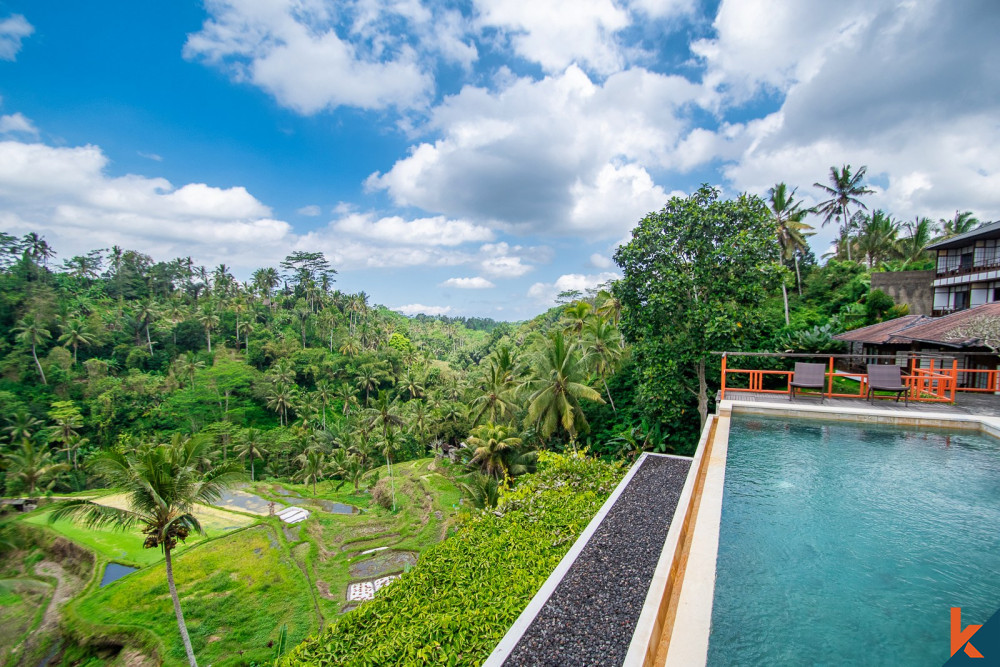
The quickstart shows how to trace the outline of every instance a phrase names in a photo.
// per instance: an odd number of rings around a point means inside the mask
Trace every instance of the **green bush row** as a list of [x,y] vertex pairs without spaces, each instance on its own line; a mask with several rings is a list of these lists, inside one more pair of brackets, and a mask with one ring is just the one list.
[[320,634],[298,645],[281,663],[285,665],[365,665],[416,664],[477,665],[483,662],[600,507],[624,474],[622,466],[574,454],[542,453],[537,474],[524,477],[515,488],[503,491],[496,511],[479,512],[464,523],[453,537],[425,552],[417,566],[379,594],[377,598],[342,617]]

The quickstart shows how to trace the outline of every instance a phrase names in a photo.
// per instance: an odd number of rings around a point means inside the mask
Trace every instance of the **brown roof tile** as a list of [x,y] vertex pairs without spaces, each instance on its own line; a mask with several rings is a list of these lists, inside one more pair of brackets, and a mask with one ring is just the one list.
[[925,318],[926,321],[900,331],[887,342],[904,344],[913,341],[936,343],[956,347],[980,346],[979,338],[965,338],[955,339],[951,337],[953,332],[971,320],[981,316],[1000,318],[1000,302],[982,305],[936,318]]
[[883,344],[897,341],[890,341],[894,336],[900,332],[921,323],[933,319],[922,315],[907,315],[902,317],[856,329],[836,335],[834,339],[847,342],[856,342],[872,344]]

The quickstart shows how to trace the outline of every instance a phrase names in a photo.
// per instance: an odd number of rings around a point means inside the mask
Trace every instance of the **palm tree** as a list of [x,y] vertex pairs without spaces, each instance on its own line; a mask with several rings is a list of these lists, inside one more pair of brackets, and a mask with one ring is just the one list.
[[312,310],[311,308],[304,299],[299,299],[293,311],[294,314],[300,325],[302,345],[304,350],[306,347],[306,327],[309,320],[312,316]]
[[467,441],[468,447],[473,450],[473,455],[469,461],[470,465],[477,466],[483,473],[498,478],[508,476],[512,477],[511,464],[522,443],[521,438],[513,436],[513,430],[506,426],[488,422],[473,429]]
[[348,357],[355,357],[361,350],[361,345],[359,340],[353,335],[343,336],[338,352]]
[[477,410],[472,423],[477,424],[488,413],[490,422],[498,422],[506,415],[511,415],[518,409],[510,397],[512,381],[509,371],[505,370],[504,366],[496,360],[490,360],[486,373],[479,387],[480,393],[470,404],[471,408]]
[[960,212],[956,210],[955,214],[952,219],[940,219],[939,222],[942,226],[943,236],[938,240],[944,240],[971,231],[980,225],[979,220],[975,217],[971,211]]
[[170,300],[166,305],[163,311],[164,317],[173,325],[172,329],[173,341],[175,347],[177,342],[176,337],[176,325],[185,320],[188,315],[188,310],[180,300],[175,298]]
[[929,218],[917,216],[913,222],[903,223],[909,234],[898,241],[898,250],[904,262],[904,266],[914,263],[927,256],[926,248],[933,241],[934,231],[934,224]]
[[316,383],[315,397],[322,403],[322,427],[325,432],[326,426],[327,408],[330,401],[334,395],[333,389],[329,382],[325,380],[321,380]]
[[78,518],[91,527],[113,526],[124,531],[140,525],[145,536],[144,548],[161,548],[165,558],[166,576],[176,618],[189,663],[193,667],[197,665],[181,608],[173,573],[171,551],[193,531],[204,534],[202,527],[193,513],[196,503],[209,504],[217,500],[226,488],[246,478],[236,463],[201,472],[197,463],[203,456],[207,441],[194,439],[177,440],[173,443],[145,446],[128,455],[109,450],[101,453],[91,461],[91,469],[108,482],[108,486],[124,491],[128,498],[128,509],[105,506],[84,500],[63,502],[50,516],[50,522],[65,517]]
[[856,241],[859,251],[865,257],[869,270],[885,259],[897,250],[897,239],[899,224],[882,210],[877,209],[869,216],[860,216]]
[[62,333],[58,340],[65,347],[73,347],[73,353],[74,365],[78,360],[78,346],[89,346],[94,342],[94,338],[85,320],[81,318],[75,318],[62,327]]
[[316,484],[324,478],[326,471],[326,467],[325,455],[321,450],[315,449],[309,449],[299,455],[296,459],[300,465],[299,471],[294,478],[296,481],[300,481],[306,484],[311,484],[313,488],[313,495],[316,496]]
[[52,452],[44,447],[38,447],[29,439],[22,439],[20,449],[8,454],[9,464],[14,477],[26,488],[29,498],[34,496],[38,485],[49,482],[47,489],[54,483],[53,478],[58,474],[69,470],[70,465],[54,462]]
[[214,308],[211,304],[207,304],[206,306],[198,316],[198,320],[204,328],[206,333],[207,345],[208,352],[211,353],[212,349],[211,344],[211,332],[219,326],[220,319]]
[[599,305],[596,310],[597,314],[611,320],[613,324],[617,327],[620,320],[622,309],[621,301],[610,292],[606,290],[601,290],[597,296]]
[[599,393],[583,383],[585,370],[574,343],[567,344],[561,332],[557,331],[550,336],[550,342],[534,372],[533,376],[522,385],[529,392],[528,421],[540,424],[542,436],[548,439],[560,426],[569,434],[571,443],[575,443],[577,433],[589,428],[579,403],[580,399],[604,403]]
[[585,301],[578,301],[564,308],[564,330],[568,333],[573,333],[577,334],[581,333],[589,318],[592,308],[591,304]]
[[365,476],[368,471],[360,456],[353,454],[348,454],[345,450],[339,449],[333,454],[330,466],[333,475],[340,478],[341,482],[336,488],[338,491],[345,483],[352,483],[354,487],[354,495],[360,493],[360,486]]
[[346,382],[342,382],[337,390],[336,398],[342,402],[342,412],[344,416],[348,416],[352,405],[358,406],[358,403],[356,391]]
[[291,385],[281,382],[276,382],[270,389],[267,396],[267,406],[275,410],[279,413],[281,427],[288,424],[287,413],[292,407],[295,401],[296,393]]
[[874,191],[864,186],[863,181],[867,168],[863,165],[855,174],[851,174],[851,165],[844,165],[839,172],[834,166],[830,168],[830,186],[815,182],[814,186],[819,188],[830,198],[817,206],[816,211],[824,215],[823,227],[827,225],[832,219],[837,219],[841,226],[841,243],[847,242],[847,259],[851,260],[850,244],[848,238],[852,219],[849,212],[849,206],[854,205],[866,210],[868,209],[859,199],[862,195],[875,193]]
[[379,390],[374,406],[365,410],[372,428],[379,425],[382,427],[383,437],[388,437],[389,430],[393,427],[399,427],[405,425],[405,420],[400,416],[396,410],[396,400],[390,401],[388,392],[385,390]]
[[[806,237],[813,234],[809,231],[813,228],[802,221],[809,211],[801,208],[801,202],[794,202],[795,189],[790,194],[784,182],[777,184],[767,192],[771,215],[775,226],[783,261],[794,260],[798,292],[801,297],[801,279],[798,260],[799,254],[805,251],[807,247]],[[786,286],[782,279],[782,286],[786,324],[790,326],[790,319]]]
[[407,369],[404,377],[400,383],[401,388],[409,394],[411,400],[422,397],[425,388],[421,380],[411,369]]
[[377,389],[383,378],[383,376],[379,369],[372,363],[368,363],[359,368],[358,372],[357,387],[365,392],[365,404],[367,405],[369,401],[371,391]]
[[43,343],[51,338],[51,333],[40,324],[35,315],[28,315],[19,321],[15,328],[18,340],[26,344],[31,346],[32,355],[44,386],[47,385],[46,377],[39,361],[36,350],[37,346]]
[[243,430],[239,436],[235,451],[238,458],[243,459],[249,458],[251,471],[251,481],[255,481],[254,466],[254,462],[255,458],[263,459],[267,452],[263,446],[263,433],[260,429],[254,428],[248,428]]
[[21,410],[14,413],[13,416],[7,418],[7,425],[3,430],[8,435],[11,444],[16,444],[25,440],[30,440],[43,424],[41,420],[37,419],[25,410]]
[[469,481],[464,483],[460,483],[460,487],[470,498],[475,506],[479,508],[488,508],[495,507],[499,498],[499,494],[500,484],[497,478],[492,476],[483,474],[475,471]]
[[623,348],[620,334],[617,328],[602,317],[596,317],[585,327],[583,340],[584,352],[584,361],[602,381],[613,412],[617,413],[606,379],[610,375],[614,373],[622,356]]
[[150,325],[155,318],[160,314],[152,300],[148,300],[138,305],[135,312],[135,317],[139,324],[144,327],[146,335],[150,356],[153,356],[153,348],[150,333]]

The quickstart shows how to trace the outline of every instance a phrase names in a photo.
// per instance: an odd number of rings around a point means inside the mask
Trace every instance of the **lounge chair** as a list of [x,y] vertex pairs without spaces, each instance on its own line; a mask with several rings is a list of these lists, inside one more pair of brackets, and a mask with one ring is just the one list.
[[820,389],[821,405],[826,397],[822,393],[825,388],[826,372],[826,365],[821,363],[817,363],[795,362],[794,371],[792,380],[789,384],[790,388],[790,401],[794,400],[797,389]]
[[897,365],[888,365],[868,364],[868,384],[867,397],[872,405],[874,401],[874,391],[896,392],[897,404],[901,394],[904,396],[904,403],[908,408],[909,387],[902,381],[902,368]]

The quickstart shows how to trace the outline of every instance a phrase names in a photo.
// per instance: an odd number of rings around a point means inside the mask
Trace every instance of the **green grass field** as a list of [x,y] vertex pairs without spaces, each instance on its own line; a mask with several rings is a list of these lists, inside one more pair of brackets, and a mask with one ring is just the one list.
[[0,579],[0,656],[9,656],[12,649],[20,645],[24,639],[27,632],[38,622],[53,591],[53,587],[49,584],[32,578],[12,578],[10,579]]
[[[288,625],[288,645],[292,646],[319,626],[309,584],[270,526],[257,526],[181,553],[174,562],[174,573],[192,644],[201,664],[223,665],[270,661],[275,656],[266,643],[276,640],[282,624]],[[148,644],[159,645],[160,656],[166,665],[187,664],[179,635],[167,586],[164,566],[160,564],[131,575],[108,587],[94,590],[72,604],[68,620],[81,634],[95,636],[115,632],[133,635]]]

